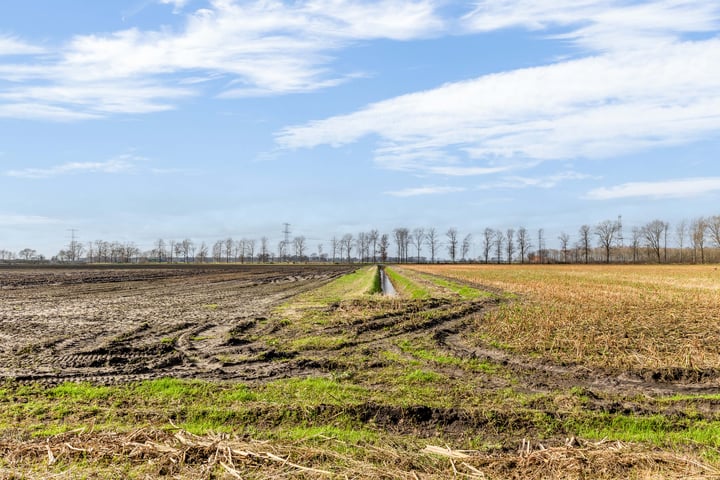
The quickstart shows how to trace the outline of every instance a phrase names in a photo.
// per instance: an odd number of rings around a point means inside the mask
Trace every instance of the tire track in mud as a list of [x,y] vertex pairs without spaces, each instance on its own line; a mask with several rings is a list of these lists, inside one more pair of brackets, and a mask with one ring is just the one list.
[[[324,283],[348,271],[348,267],[258,266],[203,269],[199,272],[191,269],[183,277],[175,269],[170,276],[154,272],[151,279],[140,268],[114,277],[111,282],[125,281],[128,276],[134,281],[108,284],[106,276],[99,272],[99,280],[92,277],[93,269],[71,273],[89,282],[83,283],[73,278],[65,284],[57,285],[42,281],[42,272],[36,272],[30,282],[22,282],[22,272],[13,274],[18,287],[8,287],[9,282],[3,280],[4,271],[0,271],[0,281],[6,301],[0,306],[0,378],[55,384],[65,381],[85,381],[107,384],[168,376],[218,378],[226,376],[221,363],[213,359],[227,347],[224,343],[228,331],[245,319],[266,316],[274,306],[291,296]],[[53,271],[49,276],[53,280],[59,276]]]
[[[465,301],[437,299],[400,305],[395,311],[355,318],[344,324],[318,328],[318,336],[347,336],[347,341],[333,350],[286,351],[268,344],[269,337],[287,335],[282,324],[269,318],[273,308],[289,298],[319,286],[348,271],[350,267],[272,266],[259,268],[177,269],[166,275],[156,270],[149,275],[141,269],[113,273],[108,281],[107,271],[94,278],[92,269],[74,272],[68,284],[48,285],[41,281],[42,271],[23,284],[22,273],[11,273],[17,288],[2,280],[4,300],[0,307],[0,377],[51,384],[73,379],[105,384],[170,376],[182,378],[226,379],[256,381],[323,373],[355,367],[344,363],[342,354],[359,348],[376,352],[396,348],[398,338],[432,337],[438,347],[458,357],[482,359],[511,370],[529,390],[543,392],[578,386],[594,391],[616,393],[632,392],[659,394],[716,392],[720,385],[720,372],[697,372],[697,379],[680,372],[666,381],[654,378],[655,373],[609,372],[577,365],[562,365],[469,342],[473,320],[499,305],[500,300]],[[76,278],[89,279],[87,283],[78,282]],[[457,376],[467,373],[457,369]],[[53,281],[60,275],[52,272]]]
[[720,383],[720,372],[697,372],[697,377],[680,371],[681,380],[688,377],[690,381],[664,380],[657,371],[644,374],[635,372],[614,372],[582,365],[563,365],[519,354],[515,354],[485,345],[471,345],[466,341],[471,328],[467,319],[460,319],[452,326],[448,325],[436,334],[437,343],[460,357],[482,359],[510,369],[523,380],[526,386],[537,391],[549,392],[565,388],[580,387],[593,391],[626,394],[630,392],[659,395],[717,393]]

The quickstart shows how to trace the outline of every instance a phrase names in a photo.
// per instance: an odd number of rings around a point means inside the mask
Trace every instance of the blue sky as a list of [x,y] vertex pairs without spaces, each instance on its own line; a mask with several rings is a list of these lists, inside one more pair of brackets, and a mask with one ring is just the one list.
[[627,228],[658,218],[671,222],[720,213],[720,2],[712,0],[494,0],[471,2],[397,0],[358,2],[339,0],[294,1],[172,0],[78,1],[30,0],[0,5],[0,249],[34,248],[49,257],[69,241],[69,229],[77,229],[80,240],[131,240],[148,250],[157,237],[211,242],[228,236],[280,240],[283,222],[290,222],[292,233],[327,245],[333,235],[399,227],[456,227],[462,234],[473,233],[478,243],[483,228],[544,228],[550,247],[562,230],[575,237],[579,226],[622,216]]

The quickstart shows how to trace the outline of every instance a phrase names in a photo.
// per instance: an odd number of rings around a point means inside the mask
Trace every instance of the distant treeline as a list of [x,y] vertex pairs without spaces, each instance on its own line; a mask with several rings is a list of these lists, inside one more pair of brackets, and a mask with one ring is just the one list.
[[548,248],[544,229],[531,231],[522,226],[503,230],[486,228],[476,238],[470,233],[461,236],[455,227],[441,233],[435,228],[395,228],[389,234],[374,230],[332,237],[326,245],[319,242],[311,253],[305,236],[286,237],[272,249],[268,237],[218,240],[211,244],[190,240],[158,239],[151,249],[143,251],[133,242],[117,242],[101,240],[82,242],[74,239],[49,260],[28,247],[16,253],[0,248],[0,262],[73,263],[241,263],[306,262],[363,263],[374,262],[415,263],[455,262],[470,263],[695,263],[720,262],[720,215],[684,220],[672,226],[661,220],[654,220],[642,226],[624,230],[621,219],[605,220],[594,225],[582,225],[574,235],[563,232],[554,240],[560,248]]

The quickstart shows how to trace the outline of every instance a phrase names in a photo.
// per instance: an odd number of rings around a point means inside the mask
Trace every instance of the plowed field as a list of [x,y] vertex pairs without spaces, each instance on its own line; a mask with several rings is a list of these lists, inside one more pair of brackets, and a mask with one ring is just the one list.
[[[102,268],[0,269],[0,377],[54,384],[70,380],[83,380],[106,384],[170,376],[213,379],[224,378],[246,379],[273,375],[265,368],[257,369],[252,365],[227,366],[217,359],[226,355],[238,355],[254,347],[237,345],[231,333],[239,329],[260,331],[271,309],[287,298],[320,285],[348,271],[346,267],[269,266],[221,267],[202,268]],[[283,368],[291,373],[296,366],[286,363]]]

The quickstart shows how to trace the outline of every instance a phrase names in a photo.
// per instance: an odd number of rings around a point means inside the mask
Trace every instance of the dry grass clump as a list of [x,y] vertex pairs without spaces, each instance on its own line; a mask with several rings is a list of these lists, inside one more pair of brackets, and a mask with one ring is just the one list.
[[560,266],[429,265],[408,267],[518,294],[521,299],[506,304],[478,321],[476,330],[479,337],[517,352],[539,354],[561,361],[650,374],[674,380],[693,380],[717,376],[720,356],[720,274],[713,266]]
[[[638,445],[609,442],[590,443],[569,438],[563,446],[547,448],[524,439],[518,452],[491,453],[458,450],[432,445],[410,451],[407,445],[388,444],[383,447],[367,445],[344,445],[342,449],[327,448],[334,443],[345,443],[328,437],[285,444],[234,438],[224,435],[197,436],[177,428],[175,432],[141,429],[126,434],[70,432],[44,439],[12,439],[0,441],[0,478],[115,478],[119,475],[128,478],[233,479],[310,478],[425,479],[458,478],[489,479],[493,478],[552,479],[611,478],[720,478],[719,470],[693,457],[647,449]],[[313,446],[319,440],[326,443]]]

